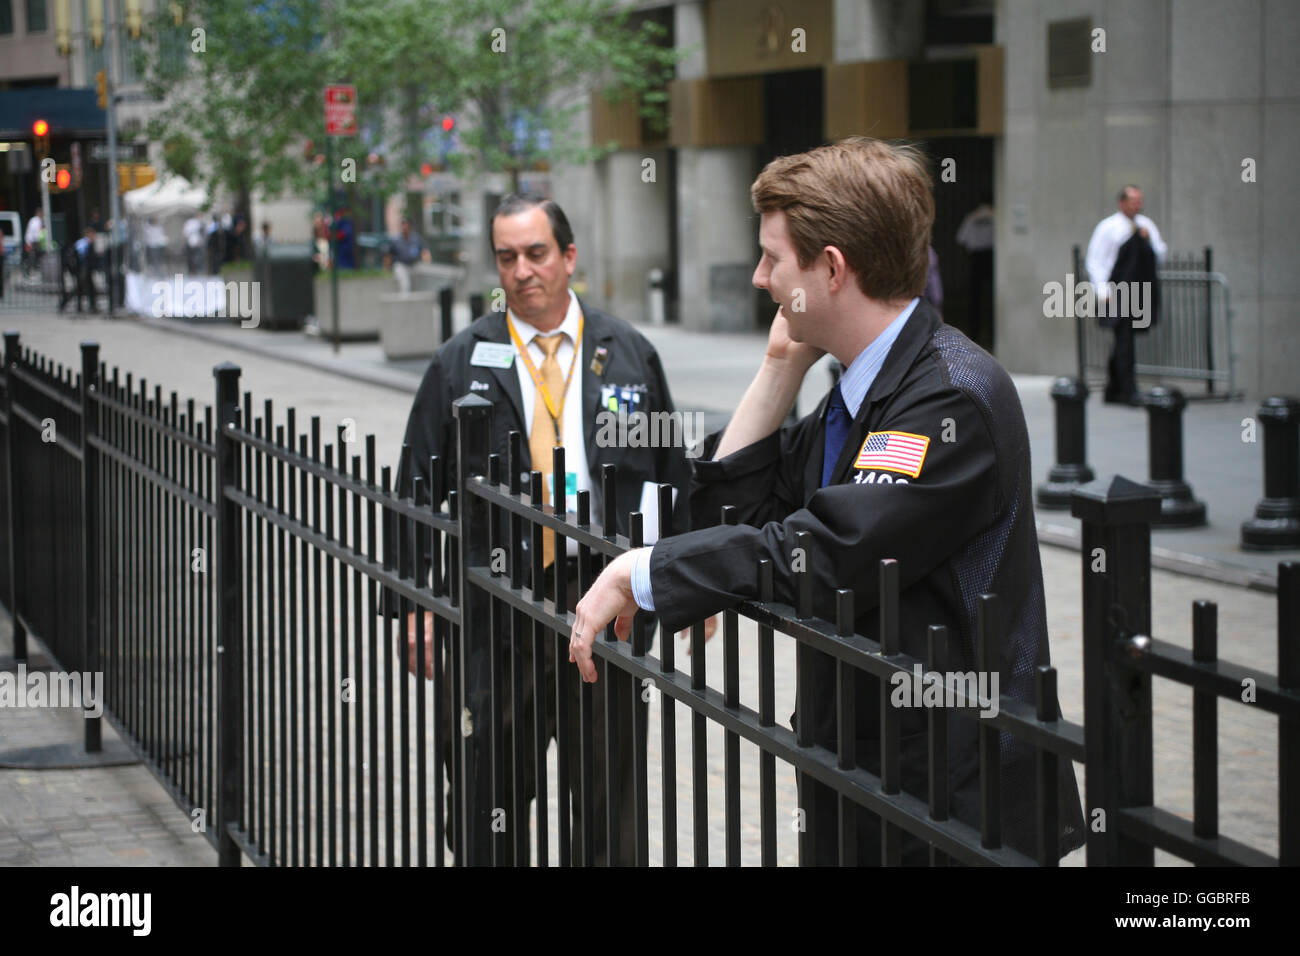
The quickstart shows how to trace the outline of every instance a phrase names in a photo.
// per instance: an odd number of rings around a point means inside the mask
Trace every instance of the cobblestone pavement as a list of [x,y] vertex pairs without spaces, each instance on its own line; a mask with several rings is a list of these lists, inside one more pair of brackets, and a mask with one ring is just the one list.
[[[72,770],[0,769],[0,864],[213,865],[216,854],[143,765]],[[255,402],[274,394],[277,409],[295,405],[301,419],[319,413],[328,430],[344,418],[354,418],[358,434],[375,433],[381,463],[395,464],[410,398],[402,387],[344,380],[322,369],[230,349],[186,336],[164,334],[133,322],[6,316],[6,327],[19,329],[24,344],[69,365],[78,363],[77,341],[98,340],[103,358],[182,396],[211,401],[213,364],[230,357],[244,369],[240,388],[252,390]],[[1220,705],[1220,806],[1224,832],[1265,852],[1277,853],[1277,720],[1240,704]],[[1221,652],[1225,659],[1266,670],[1276,667],[1276,609],[1271,595],[1206,580],[1159,571],[1153,574],[1153,614],[1156,637],[1190,647],[1192,601],[1201,597],[1219,602]],[[1062,709],[1069,720],[1082,720],[1080,581],[1079,553],[1045,545],[1042,551],[1053,662],[1058,668]],[[1155,683],[1156,804],[1191,817],[1191,693],[1159,678]],[[0,711],[0,755],[15,748],[81,739],[81,719],[73,711]],[[677,801],[679,861],[689,862],[693,842],[691,795],[691,720],[684,706],[677,706]],[[722,730],[712,726],[707,734],[711,794],[709,843],[711,863],[722,863]],[[795,833],[789,825],[795,805],[793,772],[778,763],[778,854],[782,863],[795,861]],[[777,637],[777,715],[783,722],[794,707],[793,642]],[[742,704],[756,706],[757,685],[752,624],[741,622]],[[757,820],[757,750],[742,742],[742,817]],[[707,676],[711,686],[722,687],[721,639],[709,644]],[[744,862],[758,862],[756,825],[744,830]],[[649,725],[652,768],[660,745],[657,703],[652,706]],[[0,657],[11,651],[7,621],[0,625]],[[660,797],[658,777],[650,779],[651,811],[657,814]],[[662,856],[661,835],[652,831],[652,860]],[[678,667],[690,667],[679,643]],[[1066,864],[1082,863],[1082,850],[1066,859]],[[1160,864],[1178,862],[1158,853]],[[1082,787],[1082,766],[1075,766]]]

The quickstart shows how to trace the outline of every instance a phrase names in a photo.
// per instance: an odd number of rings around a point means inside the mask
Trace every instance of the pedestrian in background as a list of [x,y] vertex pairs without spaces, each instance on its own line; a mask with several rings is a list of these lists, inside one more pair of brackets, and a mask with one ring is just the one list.
[[197,213],[192,213],[185,222],[182,231],[185,245],[186,257],[186,268],[188,273],[197,275],[202,265],[202,250],[204,238],[203,224]]
[[967,252],[970,269],[971,336],[986,350],[992,351],[993,339],[993,252],[995,232],[995,221],[991,195],[985,194],[976,207],[963,218],[956,234],[956,242]]
[[44,239],[44,225],[40,213],[36,212],[29,219],[24,233],[23,262],[23,268],[25,272],[30,272],[39,261]]
[[259,236],[254,238],[255,255],[260,258],[269,255],[271,243],[271,223],[265,219],[261,225],[261,231]]
[[[1090,240],[1085,263],[1096,296],[1099,321],[1115,331],[1112,351],[1108,364],[1108,377],[1103,399],[1106,403],[1137,405],[1141,402],[1136,381],[1133,316],[1115,316],[1109,302],[1111,283],[1136,281],[1149,282],[1152,296],[1158,295],[1156,267],[1166,259],[1167,248],[1154,222],[1143,214],[1143,193],[1136,185],[1127,185],[1118,192],[1118,210],[1097,224]],[[1155,300],[1148,298],[1148,308],[1155,309]]]
[[213,212],[210,222],[207,227],[206,240],[208,267],[208,274],[218,274],[225,257],[225,233],[221,226],[219,213]]
[[937,253],[932,245],[928,249],[928,270],[923,296],[942,317],[943,297],[943,289]]
[[335,244],[335,266],[340,269],[355,269],[355,238],[354,227],[348,207],[343,207],[338,213],[333,224]]
[[72,290],[61,280],[60,284],[61,294],[58,311],[63,312],[69,299],[75,294],[78,314],[83,311],[83,299],[88,300],[88,313],[97,313],[96,294],[93,277],[95,230],[87,226],[82,237],[64,247],[62,257],[63,270],[73,279]]
[[149,217],[145,229],[146,260],[149,273],[161,273],[163,266],[167,248],[167,238],[156,217]]
[[314,252],[313,257],[313,271],[318,272],[329,267],[329,226],[324,215],[318,211],[313,214],[312,228]]
[[411,268],[419,261],[431,262],[431,255],[422,238],[412,230],[412,224],[408,217],[402,216],[400,223],[400,231],[398,236],[390,239],[384,260],[385,269],[391,269],[398,283],[399,291],[405,293],[410,291],[411,281]]

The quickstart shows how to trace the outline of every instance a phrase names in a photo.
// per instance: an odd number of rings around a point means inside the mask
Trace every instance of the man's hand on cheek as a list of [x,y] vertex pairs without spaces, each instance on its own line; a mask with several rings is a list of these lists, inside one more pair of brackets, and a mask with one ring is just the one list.
[[631,572],[636,559],[636,551],[631,551],[619,556],[605,568],[575,608],[575,620],[571,630],[569,662],[576,663],[584,681],[596,682],[597,674],[592,655],[592,645],[611,621],[615,621],[615,634],[621,640],[627,640],[630,634],[632,617],[638,609],[631,587]]

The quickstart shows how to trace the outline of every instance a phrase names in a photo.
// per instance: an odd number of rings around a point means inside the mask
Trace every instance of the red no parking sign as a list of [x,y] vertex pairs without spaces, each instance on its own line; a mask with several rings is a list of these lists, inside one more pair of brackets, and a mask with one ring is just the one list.
[[356,90],[354,85],[336,84],[325,87],[325,116],[326,134],[333,136],[356,135],[357,131],[356,118]]

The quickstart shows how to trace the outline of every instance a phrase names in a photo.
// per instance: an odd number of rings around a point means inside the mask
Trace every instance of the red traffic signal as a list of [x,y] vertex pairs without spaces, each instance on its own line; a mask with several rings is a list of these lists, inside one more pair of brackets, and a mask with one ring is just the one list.
[[47,121],[43,119],[38,119],[33,122],[32,130],[35,137],[44,137],[48,135],[49,131],[49,125]]
[[65,168],[59,168],[56,175],[56,185],[58,189],[63,190],[68,189],[71,183],[71,173]]

